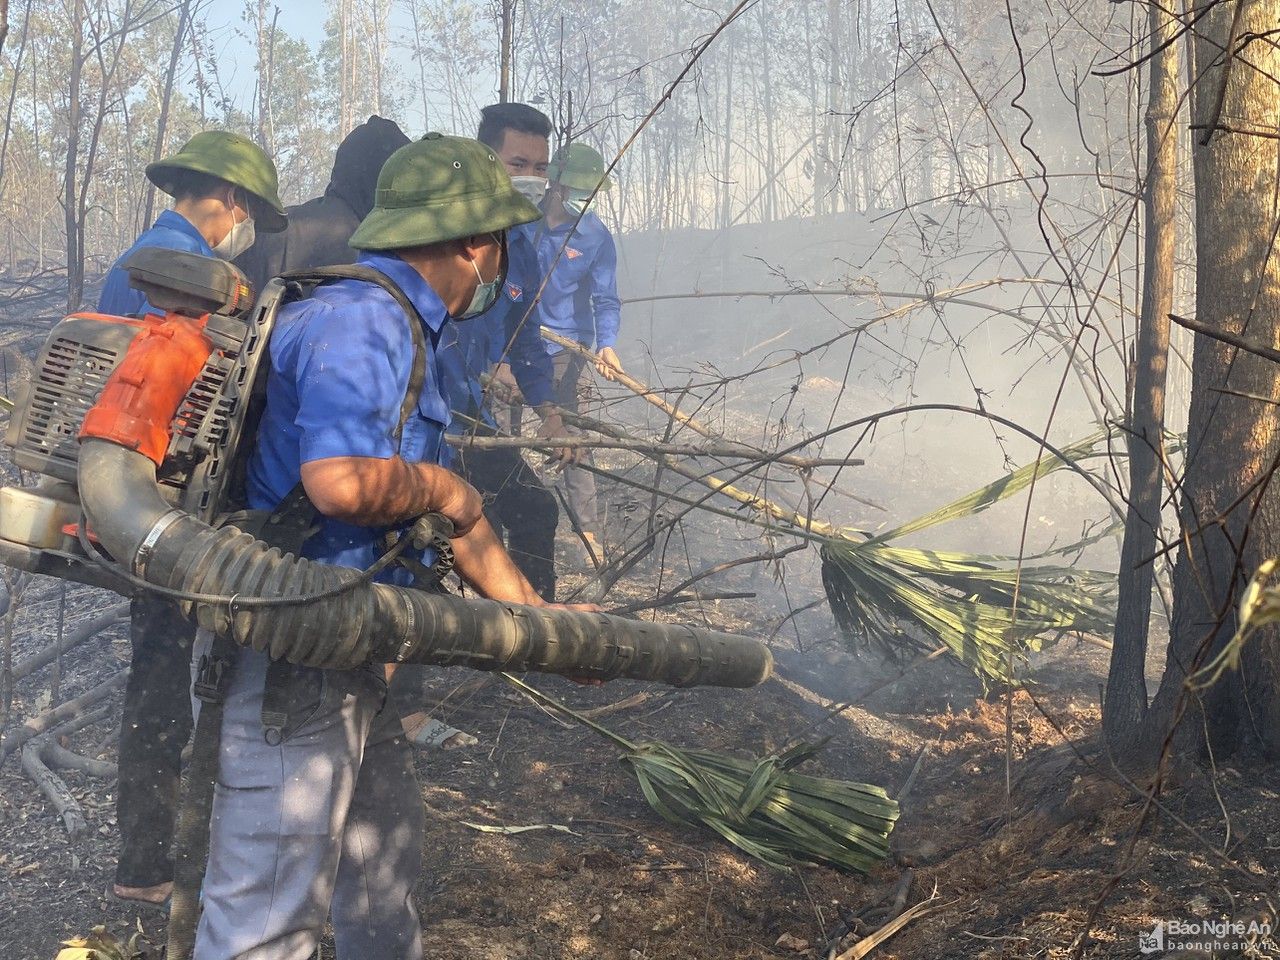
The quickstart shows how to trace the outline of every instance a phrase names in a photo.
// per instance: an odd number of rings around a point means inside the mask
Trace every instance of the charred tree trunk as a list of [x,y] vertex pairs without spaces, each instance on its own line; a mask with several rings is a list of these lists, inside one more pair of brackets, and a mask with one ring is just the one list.
[[[160,160],[164,151],[175,76],[190,18],[191,0],[184,0],[179,9],[178,23],[167,69],[158,118],[156,137],[152,155],[152,162]],[[142,226],[144,229],[152,223],[154,209],[155,187],[148,181]]]
[[[1280,401],[1280,381],[1274,364],[1201,336],[1194,347],[1185,478],[1179,509],[1183,538],[1174,573],[1174,608],[1166,670],[1145,724],[1149,759],[1168,739],[1175,757],[1199,757],[1209,745],[1218,759],[1252,736],[1273,751],[1280,745],[1276,636],[1270,631],[1253,642],[1242,669],[1196,697],[1186,693],[1184,680],[1234,633],[1239,592],[1262,558],[1280,553],[1280,486],[1271,481],[1279,439],[1274,404]],[[1215,6],[1199,23],[1194,45],[1202,88],[1194,101],[1194,167],[1196,195],[1197,315],[1200,320],[1273,346],[1280,345],[1280,260],[1275,249],[1278,141],[1246,132],[1269,129],[1274,119],[1280,51],[1262,39],[1280,17],[1280,0],[1242,0]]]
[[1169,317],[1173,305],[1176,195],[1178,76],[1179,47],[1174,41],[1177,21],[1155,3],[1149,8],[1150,42],[1155,55],[1150,60],[1150,91],[1146,114],[1148,166],[1144,203],[1145,232],[1143,301],[1136,342],[1127,439],[1130,491],[1118,578],[1118,607],[1103,716],[1103,731],[1114,753],[1124,753],[1139,730],[1148,706],[1145,672],[1154,570],[1151,558],[1156,551],[1161,515],[1164,411],[1170,324]]
[[70,24],[72,39],[70,74],[68,82],[68,130],[64,172],[64,187],[63,196],[66,242],[67,296],[66,304],[68,313],[73,312],[81,305],[83,293],[83,252],[82,223],[79,218],[77,179],[81,125],[81,82],[83,63],[83,35],[84,13],[82,0],[73,0]]

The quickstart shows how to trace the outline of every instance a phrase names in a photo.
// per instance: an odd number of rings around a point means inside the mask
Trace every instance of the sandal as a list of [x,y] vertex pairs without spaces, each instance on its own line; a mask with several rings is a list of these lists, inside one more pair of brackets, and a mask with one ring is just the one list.
[[479,742],[478,738],[436,719],[428,718],[408,739],[418,749],[438,748],[444,750],[448,750],[476,746]]
[[121,896],[115,893],[113,884],[108,884],[105,890],[105,899],[109,902],[113,902],[134,909],[154,911],[167,916],[170,909],[172,896],[158,902],[135,898]]

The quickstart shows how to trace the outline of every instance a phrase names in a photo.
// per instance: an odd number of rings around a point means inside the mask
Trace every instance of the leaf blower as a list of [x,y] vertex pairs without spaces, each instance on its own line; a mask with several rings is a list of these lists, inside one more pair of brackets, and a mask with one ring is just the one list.
[[754,639],[679,625],[639,622],[603,614],[537,608],[382,584],[356,570],[313,562],[283,551],[224,521],[237,505],[265,392],[268,346],[278,310],[307,289],[296,280],[274,278],[255,301],[242,273],[225,261],[153,247],[136,251],[125,265],[131,281],[161,313],[129,318],[77,312],[56,324],[39,353],[31,379],[16,399],[6,438],[17,466],[40,476],[37,486],[0,488],[0,562],[17,568],[111,588],[126,595],[145,589],[176,599],[185,614],[213,632],[295,664],[342,669],[369,662],[459,665],[484,670],[535,671],[601,679],[630,678],[687,686],[750,687],[769,677],[773,660],[766,646]]

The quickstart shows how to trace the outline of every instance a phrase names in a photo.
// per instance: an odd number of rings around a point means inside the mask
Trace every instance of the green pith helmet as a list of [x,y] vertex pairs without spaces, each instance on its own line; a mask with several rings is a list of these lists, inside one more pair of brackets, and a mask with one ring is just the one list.
[[349,240],[353,248],[367,250],[392,250],[421,246],[499,231],[538,220],[543,214],[515,189],[505,168],[490,147],[472,139],[428,133],[423,139],[400,148],[386,161],[379,175],[374,207]]
[[285,209],[278,195],[278,177],[274,163],[259,146],[243,136],[226,131],[205,131],[195,135],[176,152],[147,166],[146,175],[159,189],[172,196],[175,191],[174,174],[186,170],[217,177],[245,190],[261,201],[252,212],[257,226],[265,232],[280,232],[287,224]]
[[559,149],[551,159],[547,169],[548,181],[557,182],[574,189],[591,191],[596,190],[598,184],[600,191],[610,190],[612,184],[610,179],[605,176],[605,163],[600,153],[588,145],[580,142],[573,142]]

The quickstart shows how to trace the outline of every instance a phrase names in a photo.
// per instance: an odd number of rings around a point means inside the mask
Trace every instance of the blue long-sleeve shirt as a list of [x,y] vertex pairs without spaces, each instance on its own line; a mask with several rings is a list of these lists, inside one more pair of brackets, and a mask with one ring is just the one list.
[[[550,229],[543,222],[519,228],[534,236],[540,269],[545,273],[551,271],[540,305],[544,323],[555,332],[596,349],[615,346],[620,324],[620,305],[616,282],[617,257],[615,243],[609,230],[594,213],[586,212],[571,235],[572,221]],[[550,354],[558,353],[561,347],[545,341],[545,349]],[[565,252],[555,261],[562,245]]]
[[165,210],[157,219],[113,265],[106,278],[97,307],[98,312],[118,316],[134,316],[149,312],[159,312],[148,303],[141,292],[129,286],[128,276],[122,265],[136,250],[148,247],[158,247],[209,256],[214,255],[207,241],[187,219],[171,210]]
[[536,406],[551,401],[553,374],[552,364],[539,328],[546,321],[540,304],[532,303],[544,278],[527,224],[509,232],[508,247],[509,266],[507,280],[498,304],[491,312],[490,331],[490,363],[508,362],[527,403]]
[[[550,401],[553,375],[551,360],[538,331],[541,319],[538,309],[529,312],[530,304],[541,282],[536,255],[528,236],[519,236],[512,230],[508,238],[508,273],[497,301],[490,310],[475,318],[451,324],[440,345],[440,361],[447,374],[452,410],[470,416],[478,416],[491,427],[495,425],[482,400],[483,389],[479,378],[499,361],[508,362],[527,403],[536,406]],[[455,421],[450,432],[467,433],[466,421]]]

